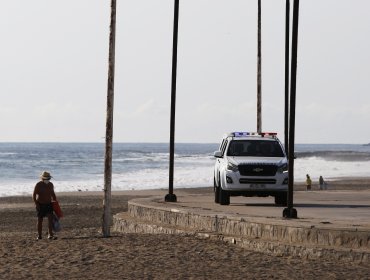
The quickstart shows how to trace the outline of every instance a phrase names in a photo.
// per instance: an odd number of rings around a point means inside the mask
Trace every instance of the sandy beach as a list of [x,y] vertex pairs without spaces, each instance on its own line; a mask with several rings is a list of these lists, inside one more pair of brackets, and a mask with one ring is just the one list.
[[[34,206],[31,197],[12,197],[0,198],[0,279],[44,279],[48,278],[61,279],[231,279],[370,279],[370,264],[357,264],[325,259],[311,260],[288,257],[278,257],[251,251],[218,241],[202,239],[189,236],[154,235],[144,234],[124,234],[111,232],[111,238],[101,238],[101,222],[103,193],[78,192],[57,194],[65,216],[62,220],[63,230],[57,234],[58,240],[48,240],[45,235],[42,240],[36,241],[36,219]],[[127,201],[135,197],[145,197],[155,194],[164,195],[168,192],[165,190],[113,192],[112,199],[112,214],[127,211]],[[329,181],[329,190],[358,189],[370,189],[370,179],[360,178]],[[184,189],[180,191],[196,193],[211,193],[213,188],[201,188],[197,189]],[[295,191],[305,190],[303,184],[297,184]],[[44,221],[44,231],[46,235],[46,221]]]

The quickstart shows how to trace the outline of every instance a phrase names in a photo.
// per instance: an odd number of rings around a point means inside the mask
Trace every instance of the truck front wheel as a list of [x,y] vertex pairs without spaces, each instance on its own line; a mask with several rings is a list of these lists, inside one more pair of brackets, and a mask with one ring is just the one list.
[[220,203],[220,188],[221,187],[217,186],[215,178],[214,179],[214,191],[215,199],[215,203]]
[[221,184],[220,182],[219,191],[219,201],[221,205],[229,205],[230,203],[230,194],[226,191],[222,189]]
[[281,206],[287,206],[287,193],[286,192],[279,194],[275,195],[275,204]]

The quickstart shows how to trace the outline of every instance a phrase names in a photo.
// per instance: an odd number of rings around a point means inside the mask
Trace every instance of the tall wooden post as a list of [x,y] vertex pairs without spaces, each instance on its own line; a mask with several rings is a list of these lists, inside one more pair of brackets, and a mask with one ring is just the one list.
[[173,44],[172,67],[172,71],[171,94],[171,104],[170,127],[170,149],[169,178],[169,193],[165,197],[165,202],[177,202],[177,197],[173,192],[174,170],[174,162],[175,140],[175,123],[176,101],[176,90],[177,68],[177,55],[178,33],[179,9],[179,0],[175,0],[174,5],[174,17],[173,40]]
[[113,132],[113,116],[114,94],[115,51],[115,44],[116,22],[116,0],[111,0],[111,18],[110,27],[109,50],[108,84],[107,93],[107,101],[106,124],[106,132],[105,159],[104,182],[104,194],[103,209],[104,211],[103,216],[102,231],[104,237],[110,237],[111,215],[111,192],[112,170],[112,154]]
[[294,0],[293,9],[293,20],[292,43],[291,71],[290,105],[290,111],[289,116],[290,120],[289,125],[289,163],[288,170],[289,174],[288,191],[288,206],[283,211],[283,217],[290,218],[297,218],[297,210],[293,208],[293,197],[294,175],[294,157],[295,135],[295,118],[296,96],[296,86],[297,64],[298,37],[298,27],[299,5],[299,0]]
[[289,156],[289,134],[288,136],[289,130],[289,45],[290,23],[290,0],[286,0],[286,7],[285,28],[285,100],[284,121],[284,142],[285,150],[288,156]]
[[261,102],[262,104],[261,95],[261,89],[262,85],[261,76],[261,0],[258,0],[258,37],[257,58],[257,132],[261,133],[262,129],[262,107]]

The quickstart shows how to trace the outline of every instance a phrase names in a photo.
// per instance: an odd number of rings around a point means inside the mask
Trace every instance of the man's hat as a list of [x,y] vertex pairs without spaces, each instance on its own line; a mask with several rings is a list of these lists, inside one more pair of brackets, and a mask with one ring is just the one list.
[[40,176],[41,179],[44,180],[50,180],[52,177],[50,173],[46,171],[44,171]]

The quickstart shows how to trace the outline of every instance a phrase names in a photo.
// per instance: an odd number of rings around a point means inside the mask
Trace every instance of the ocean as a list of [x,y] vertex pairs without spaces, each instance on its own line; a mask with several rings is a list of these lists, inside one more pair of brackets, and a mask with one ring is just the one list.
[[[39,179],[39,174],[46,170],[51,172],[56,192],[85,191],[102,191],[104,183],[104,143],[0,143],[0,197],[16,195],[31,195],[35,184]],[[112,186],[112,191],[168,188],[169,145],[162,143],[114,143],[113,147]],[[307,172],[315,182],[321,174],[327,180],[348,177],[370,177],[370,146],[350,144],[297,144],[295,149],[296,153],[295,168],[295,181],[304,181]],[[192,144],[176,143],[175,150],[174,188],[208,187],[213,185],[213,169],[214,161],[213,152],[218,149],[218,144]]]

